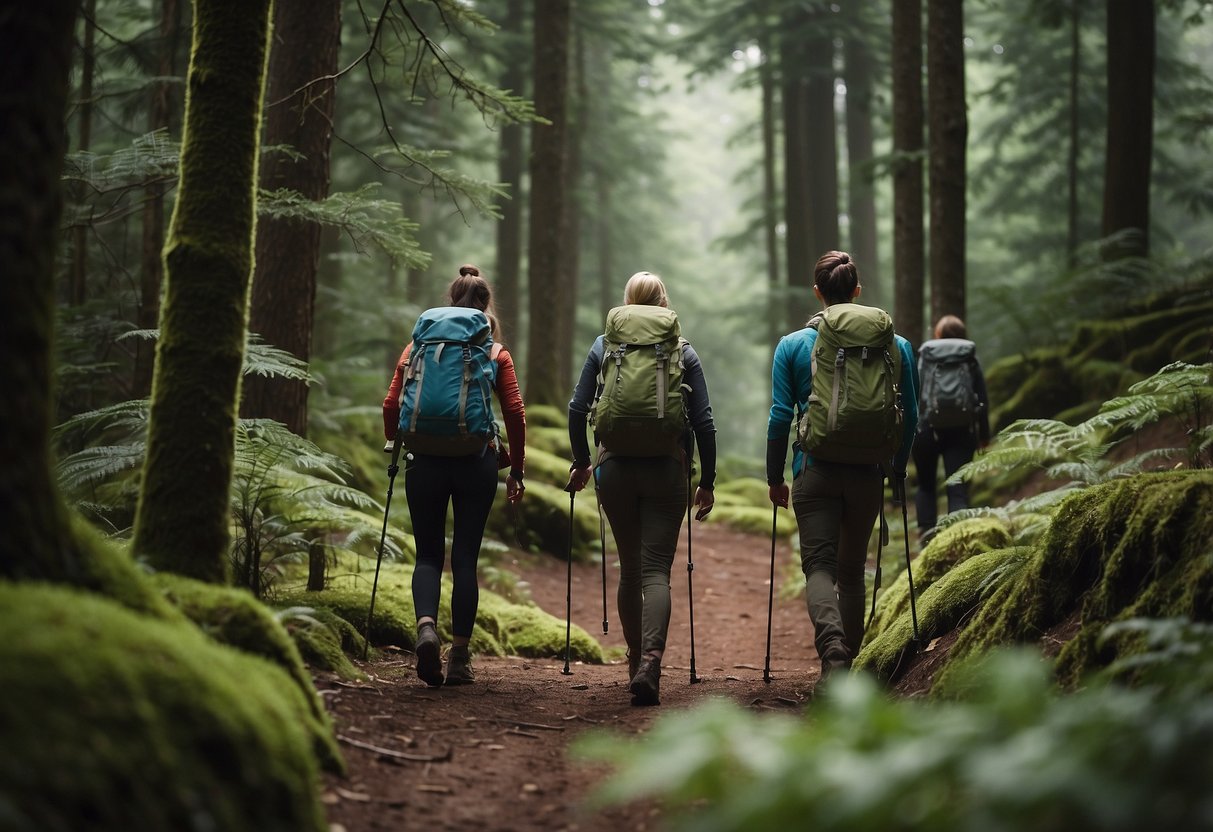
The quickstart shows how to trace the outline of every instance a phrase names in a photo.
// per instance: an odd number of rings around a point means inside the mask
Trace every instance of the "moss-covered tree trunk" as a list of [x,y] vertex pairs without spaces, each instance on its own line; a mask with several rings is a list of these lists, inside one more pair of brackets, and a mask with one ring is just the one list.
[[[523,224],[522,182],[526,162],[524,154],[524,126],[517,123],[506,123],[500,129],[498,180],[508,186],[510,198],[498,201],[501,217],[496,229],[497,251],[495,283],[495,299],[504,340],[508,343],[521,342],[520,317],[521,285],[520,278]],[[525,28],[526,0],[509,0],[500,35],[507,40],[509,55],[501,81],[502,88],[517,94],[523,94],[529,60],[522,43]]]
[[[870,168],[874,153],[873,91],[873,59],[870,46],[858,30],[847,35],[844,48],[846,90],[847,193],[849,224],[849,247],[859,266],[864,287],[864,302],[873,305],[885,305],[878,260],[876,195]],[[856,22],[862,22],[856,13]]]
[[166,277],[142,490],[135,524],[134,549],[159,569],[217,582],[226,576],[229,539],[228,495],[232,475],[236,411],[246,334],[249,285],[252,266],[260,121],[272,0],[196,0],[178,195],[165,256]]
[[64,118],[75,16],[80,3],[66,0],[11,4],[0,16],[0,355],[0,390],[0,460],[0,576],[70,581],[81,568],[67,530],[67,513],[52,484],[49,461],[52,376],[51,349],[55,299],[53,269],[62,203],[59,183],[66,146]]
[[773,349],[783,333],[783,293],[778,248],[778,198],[776,182],[776,86],[774,44],[777,34],[771,0],[765,0],[760,9],[759,46],[762,53],[762,61],[758,67],[761,93],[762,184],[762,203],[768,291],[767,330],[769,346]]
[[785,327],[794,330],[803,325],[811,309],[814,256],[810,248],[807,179],[805,152],[807,126],[804,70],[805,64],[804,43],[799,33],[804,26],[805,11],[789,4],[782,11],[782,32],[779,44],[780,82],[784,143],[784,184],[785,253],[788,294],[784,297]]
[[928,0],[928,29],[927,39],[929,150],[928,174],[930,242],[929,251],[932,323],[947,314],[966,317],[966,147],[968,126],[965,100],[963,11],[962,0]]

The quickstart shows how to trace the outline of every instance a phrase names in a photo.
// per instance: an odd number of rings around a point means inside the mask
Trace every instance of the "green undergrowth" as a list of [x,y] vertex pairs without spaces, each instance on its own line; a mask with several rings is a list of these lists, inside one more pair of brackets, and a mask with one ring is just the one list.
[[1087,674],[1136,649],[1132,638],[1098,642],[1099,634],[1108,623],[1136,617],[1163,617],[1205,621],[1213,620],[1213,471],[1184,471],[1142,474],[1083,489],[1062,501],[1047,532],[1033,548],[1026,564],[1016,577],[999,584],[961,630],[942,673],[937,677],[934,691],[947,696],[956,692],[950,664],[969,655],[982,654],[1000,644],[1037,641],[1064,622],[1073,621],[1078,631],[1058,656],[1057,675],[1062,682],[1074,686]]
[[304,663],[314,670],[331,672],[340,678],[349,681],[364,679],[365,675],[350,660],[351,656],[362,657],[366,648],[366,640],[351,623],[339,617],[330,610],[322,608],[286,608],[277,615],[293,640]]
[[[481,587],[470,649],[476,654],[493,656],[514,655],[541,658],[564,654],[565,622],[530,603],[515,603]],[[410,649],[414,646],[416,622],[411,590],[412,566],[403,564],[384,564],[380,576],[369,634],[371,643]],[[279,606],[328,612],[361,631],[365,628],[370,595],[369,581],[361,580],[354,586],[337,586],[318,592],[298,591],[278,594],[274,600]],[[579,660],[596,663],[603,662],[602,648],[585,630],[574,624],[571,634],[573,657]],[[450,599],[451,582],[445,575],[437,629],[445,642],[451,639]]]
[[312,704],[284,670],[265,660],[216,643],[183,619],[176,622],[140,615],[99,596],[34,583],[0,584],[0,734],[5,740],[0,760],[0,827],[17,832],[68,832],[72,830],[201,829],[259,832],[327,829],[320,798]]
[[[569,552],[570,494],[563,490],[564,481],[558,486],[528,479],[524,496],[520,502],[512,506],[505,501],[503,492],[498,495],[488,519],[487,530],[497,538],[530,551],[542,551],[564,559]],[[573,504],[573,527],[572,552],[574,560],[587,560],[599,547],[599,522],[594,493],[592,486],[577,494]]]
[[343,763],[334,738],[332,725],[292,637],[266,606],[245,590],[215,585],[167,573],[159,573],[152,578],[154,585],[162,591],[167,600],[179,609],[205,633],[214,640],[255,656],[260,656],[281,668],[292,680],[309,706],[310,717],[304,725],[313,737],[318,757],[326,767],[339,772],[343,770]]
[[1213,304],[1205,294],[1182,293],[1156,302],[1145,311],[1138,311],[1115,319],[1085,322],[1076,327],[1067,343],[1002,358],[987,368],[986,377],[992,409],[992,423],[996,431],[1021,418],[1062,418],[1066,421],[1078,421],[1091,415],[1101,402],[1122,393],[1132,384],[1173,361],[1204,362],[1208,349],[1208,322],[1213,316]]

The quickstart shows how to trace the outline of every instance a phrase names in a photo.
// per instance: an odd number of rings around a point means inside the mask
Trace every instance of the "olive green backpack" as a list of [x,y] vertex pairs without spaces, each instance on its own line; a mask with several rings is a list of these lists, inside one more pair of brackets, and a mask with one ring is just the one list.
[[676,312],[664,307],[634,304],[612,308],[607,316],[604,337],[604,352],[591,419],[598,443],[610,453],[625,456],[659,456],[678,452],[688,423],[683,395],[683,347],[687,342],[681,338]]
[[810,320],[809,325],[818,332],[811,359],[811,391],[806,408],[797,425],[797,438],[802,449],[815,459],[853,464],[890,463],[902,444],[903,410],[900,387],[902,362],[890,316],[881,309],[848,302],[833,304]]

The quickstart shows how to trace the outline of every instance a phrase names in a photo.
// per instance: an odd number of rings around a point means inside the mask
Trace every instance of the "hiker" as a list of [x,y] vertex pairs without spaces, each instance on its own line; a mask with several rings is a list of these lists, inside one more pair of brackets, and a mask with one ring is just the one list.
[[[767,478],[771,503],[787,509],[790,496],[798,525],[807,604],[823,679],[833,672],[848,669],[862,642],[864,628],[865,572],[868,544],[883,503],[883,478],[887,472],[903,491],[907,462],[917,422],[917,379],[910,342],[894,333],[888,313],[853,302],[861,295],[858,270],[848,252],[829,251],[818,260],[814,269],[814,294],[824,307],[804,328],[783,337],[775,349],[772,373],[773,401],[768,421]],[[790,494],[784,475],[789,428],[797,418],[797,441],[793,448],[793,486]]]
[[[627,280],[623,305],[608,312],[605,331],[592,345],[569,405],[569,433],[573,455],[567,490],[581,491],[595,471],[599,499],[618,546],[620,569],[617,604],[628,653],[629,687],[634,705],[659,705],[660,670],[671,615],[670,575],[690,489],[694,445],[698,445],[702,470],[693,501],[701,522],[713,508],[716,452],[715,433],[707,387],[700,360],[693,348],[681,337],[676,314],[669,308],[667,290],[660,276],[640,271]],[[587,419],[594,425],[597,459],[592,461],[586,434]],[[627,418],[641,412],[653,418]]]
[[[954,315],[944,315],[934,326],[934,338],[923,343],[918,350],[918,369],[921,382],[920,407],[921,419],[913,448],[913,457],[917,473],[916,514],[920,542],[928,541],[937,523],[937,462],[942,457],[946,478],[972,459],[978,447],[987,447],[990,439],[988,396],[984,376],[976,355],[974,342],[967,339],[966,327],[962,319]],[[960,483],[946,486],[948,513],[967,508],[967,484]]]
[[[416,553],[412,592],[417,621],[416,656],[418,677],[430,686],[470,684],[475,680],[468,647],[478,607],[477,563],[485,525],[498,488],[498,470],[508,468],[506,498],[516,504],[524,493],[525,413],[512,358],[502,343],[489,285],[474,265],[463,265],[447,291],[448,307],[428,310],[420,317],[411,342],[402,353],[383,404],[385,436],[392,441],[402,427],[402,407],[409,426],[401,441],[410,452],[405,473],[405,492],[411,516]],[[453,507],[454,523],[451,548],[453,587],[451,602],[452,638],[444,675],[435,623],[439,607],[448,504]],[[456,412],[446,436],[426,436],[426,430],[441,431],[436,418],[417,417],[423,403],[445,399]],[[500,442],[491,406],[490,387],[498,395],[508,440],[508,449]],[[422,356],[410,366],[410,354]]]

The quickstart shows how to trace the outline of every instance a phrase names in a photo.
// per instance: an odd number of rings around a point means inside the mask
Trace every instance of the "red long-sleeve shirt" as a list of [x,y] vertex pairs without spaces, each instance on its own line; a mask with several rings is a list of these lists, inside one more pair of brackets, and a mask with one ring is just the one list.
[[[508,450],[499,448],[499,468],[508,467],[519,474],[524,473],[526,424],[524,406],[511,355],[504,347],[494,348],[494,358],[498,366],[494,388],[501,406],[507,437]],[[389,441],[395,438],[399,422],[400,404],[405,368],[411,348],[411,343],[405,347],[398,361],[386,396],[383,402],[383,413],[385,437]]]

